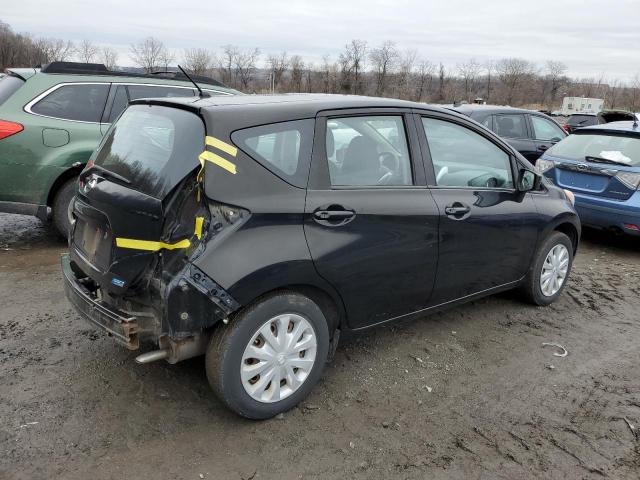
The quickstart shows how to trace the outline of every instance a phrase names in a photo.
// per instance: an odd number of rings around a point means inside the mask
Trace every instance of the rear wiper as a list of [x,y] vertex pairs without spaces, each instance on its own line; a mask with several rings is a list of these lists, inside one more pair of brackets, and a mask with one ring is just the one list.
[[130,186],[131,181],[124,177],[116,173],[106,169],[105,168],[95,164],[94,164],[83,173],[86,173],[92,170],[98,170],[102,175],[102,176],[117,180]]
[[594,156],[585,156],[585,161],[590,161],[596,163],[601,163],[618,165],[622,165],[629,166],[630,164],[625,162],[613,160],[605,158]]

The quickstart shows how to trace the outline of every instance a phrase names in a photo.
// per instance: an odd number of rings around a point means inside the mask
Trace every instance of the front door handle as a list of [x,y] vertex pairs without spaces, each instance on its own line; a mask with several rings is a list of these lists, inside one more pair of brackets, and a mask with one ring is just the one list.
[[321,220],[328,220],[333,219],[338,220],[342,220],[350,218],[354,216],[356,212],[345,210],[340,210],[336,211],[328,210],[318,210],[314,212],[314,218]]
[[345,225],[354,219],[356,214],[354,210],[340,205],[330,204],[332,205],[321,206],[313,212],[313,217],[316,222],[322,225],[332,227]]
[[453,204],[448,206],[444,210],[446,215],[458,217],[470,212],[470,207],[457,202]]
[[547,145],[540,145],[539,147],[538,145],[538,150],[543,152],[547,150],[550,147]]

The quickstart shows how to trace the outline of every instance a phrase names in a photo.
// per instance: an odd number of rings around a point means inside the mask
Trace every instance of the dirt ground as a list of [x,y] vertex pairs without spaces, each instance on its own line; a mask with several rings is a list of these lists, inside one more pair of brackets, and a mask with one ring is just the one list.
[[[320,383],[302,406],[265,423],[246,421],[226,411],[210,392],[201,358],[171,366],[163,361],[144,366],[133,363],[134,356],[78,319],[64,297],[58,260],[66,246],[36,219],[0,214],[0,479],[147,479],[392,478],[543,479],[640,478],[640,279],[640,241],[586,232],[566,291],[557,303],[544,309],[522,304],[514,294],[499,295],[408,324],[381,328],[343,342]],[[564,358],[554,357],[555,348],[542,346],[543,342],[560,342],[570,353]]]

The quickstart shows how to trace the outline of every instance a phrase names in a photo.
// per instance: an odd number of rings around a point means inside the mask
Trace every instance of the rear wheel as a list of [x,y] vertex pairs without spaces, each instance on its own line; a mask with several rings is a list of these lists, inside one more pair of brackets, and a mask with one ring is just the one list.
[[77,178],[74,177],[63,184],[58,190],[55,195],[52,207],[52,218],[54,226],[59,234],[66,239],[70,231],[71,221],[69,209],[71,201],[76,194],[77,186]]
[[207,377],[216,395],[232,410],[245,417],[255,419],[267,419],[292,408],[305,398],[318,380],[326,363],[329,347],[329,333],[326,319],[320,308],[311,299],[294,292],[284,292],[267,296],[242,312],[213,336],[206,354]]
[[522,289],[527,299],[534,304],[545,306],[554,302],[563,291],[571,269],[573,260],[573,246],[571,241],[565,233],[555,231],[542,244],[536,253]]

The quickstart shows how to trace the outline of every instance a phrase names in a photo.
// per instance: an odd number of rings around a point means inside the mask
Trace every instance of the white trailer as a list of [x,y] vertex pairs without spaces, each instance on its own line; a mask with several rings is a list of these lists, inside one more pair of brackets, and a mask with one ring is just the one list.
[[567,116],[576,113],[589,113],[596,114],[603,110],[604,100],[596,98],[576,97],[564,97],[561,114]]

